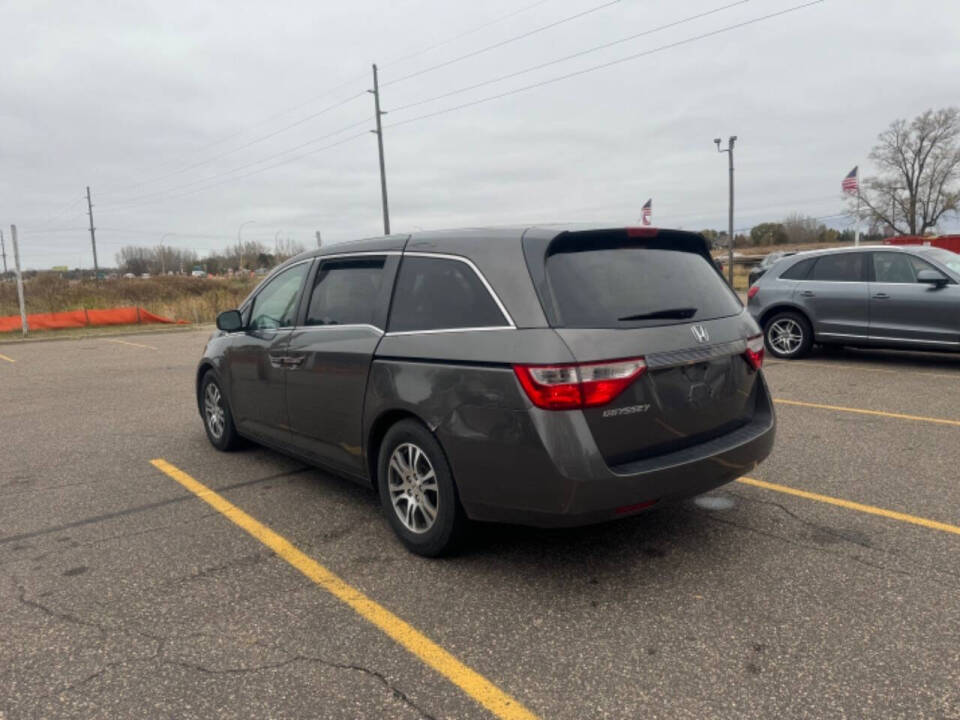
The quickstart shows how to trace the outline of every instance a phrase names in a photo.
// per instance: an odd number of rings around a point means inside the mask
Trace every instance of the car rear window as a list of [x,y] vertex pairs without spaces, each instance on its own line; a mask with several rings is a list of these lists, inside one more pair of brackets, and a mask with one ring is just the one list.
[[538,290],[549,295],[549,302],[544,303],[554,327],[587,328],[623,328],[706,320],[735,315],[742,311],[742,305],[705,256],[685,249],[671,248],[667,244],[629,241],[617,245],[601,244],[593,247],[587,244],[548,251],[545,266],[546,287]]

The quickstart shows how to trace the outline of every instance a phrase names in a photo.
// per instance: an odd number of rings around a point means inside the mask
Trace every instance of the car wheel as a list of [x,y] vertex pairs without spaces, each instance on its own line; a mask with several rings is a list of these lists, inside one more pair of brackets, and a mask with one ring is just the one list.
[[440,445],[431,433],[421,424],[412,420],[403,420],[391,427],[381,443],[378,461],[378,482],[381,504],[392,528],[407,549],[416,554],[428,557],[440,556],[453,550],[461,538],[467,522],[458,498],[452,472]]
[[764,328],[764,334],[766,347],[775,357],[785,359],[793,359],[802,357],[809,353],[813,343],[813,334],[809,323],[805,317],[799,313],[787,311],[776,314],[767,321]]
[[218,380],[212,371],[208,371],[204,376],[201,385],[201,393],[200,398],[204,427],[209,440],[214,447],[222,451],[229,451],[241,446],[241,439],[236,430],[232,417],[229,404]]

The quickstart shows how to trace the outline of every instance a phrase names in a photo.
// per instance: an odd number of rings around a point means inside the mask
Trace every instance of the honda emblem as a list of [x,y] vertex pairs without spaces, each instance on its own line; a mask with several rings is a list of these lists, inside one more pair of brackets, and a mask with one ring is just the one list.
[[691,330],[698,343],[704,343],[709,341],[709,335],[706,329],[705,329],[701,324],[691,326]]

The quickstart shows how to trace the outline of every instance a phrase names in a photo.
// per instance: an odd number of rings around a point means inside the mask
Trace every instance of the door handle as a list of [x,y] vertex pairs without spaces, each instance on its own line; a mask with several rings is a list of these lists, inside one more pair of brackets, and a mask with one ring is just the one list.
[[805,290],[800,293],[804,297],[815,297],[815,293],[813,291],[809,290]]
[[883,300],[889,299],[891,297],[886,293],[877,293],[872,296],[874,299]]
[[287,357],[283,355],[278,355],[271,353],[269,356],[270,363],[273,368],[281,369],[286,366]]
[[305,354],[300,356],[287,356],[284,360],[285,366],[289,369],[295,369],[301,366],[304,362],[306,358]]

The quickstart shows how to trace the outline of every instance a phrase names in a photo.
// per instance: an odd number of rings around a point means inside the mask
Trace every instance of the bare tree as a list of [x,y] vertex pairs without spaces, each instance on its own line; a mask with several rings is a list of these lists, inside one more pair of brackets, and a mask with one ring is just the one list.
[[[859,195],[863,205],[861,217],[869,222],[871,227],[888,229],[894,233],[920,235],[935,227],[945,215],[960,211],[960,109],[953,107],[939,110],[928,110],[909,122],[903,119],[896,120],[879,137],[869,156],[879,168],[879,176],[867,178],[862,185]],[[850,199],[851,209],[857,202],[855,197]]]

